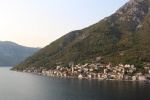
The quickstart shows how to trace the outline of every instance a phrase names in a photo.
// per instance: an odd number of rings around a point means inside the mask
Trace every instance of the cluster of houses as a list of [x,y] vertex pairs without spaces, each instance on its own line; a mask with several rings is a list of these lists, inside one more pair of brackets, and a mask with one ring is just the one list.
[[150,68],[149,67],[145,67],[145,69],[149,74],[147,74],[143,75],[141,72],[137,72],[137,68],[133,65],[125,64],[127,65],[119,64],[118,66],[112,67],[112,65],[110,64],[104,64],[97,63],[93,64],[77,65],[74,66],[73,64],[69,67],[56,66],[56,68],[54,69],[45,69],[42,67],[38,68],[38,69],[35,67],[30,68],[26,68],[23,72],[36,73],[41,75],[54,76],[67,77],[80,78],[91,79],[108,80],[130,80],[137,81],[135,80],[144,81],[150,80]]

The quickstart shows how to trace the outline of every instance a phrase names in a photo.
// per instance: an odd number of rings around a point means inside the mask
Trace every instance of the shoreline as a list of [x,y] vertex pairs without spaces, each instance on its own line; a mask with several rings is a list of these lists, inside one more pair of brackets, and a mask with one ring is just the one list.
[[10,70],[12,71],[24,73],[37,75],[42,76],[51,77],[64,78],[73,79],[86,80],[92,80],[105,81],[116,81],[129,82],[149,82],[150,84],[150,80],[141,80],[143,81],[139,80],[123,80],[109,79],[104,79],[92,78],[88,78],[86,77],[80,78],[73,76],[64,76],[50,75],[45,75],[41,73],[27,72],[25,72],[17,70]]

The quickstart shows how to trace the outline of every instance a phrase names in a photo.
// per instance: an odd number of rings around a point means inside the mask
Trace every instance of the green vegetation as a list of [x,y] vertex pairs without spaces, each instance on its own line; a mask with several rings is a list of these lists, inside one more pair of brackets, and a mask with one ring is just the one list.
[[[143,68],[143,62],[150,62],[150,51],[149,47],[150,41],[150,15],[148,11],[149,5],[150,5],[149,0],[145,0],[143,3],[139,3],[128,7],[129,6],[128,5],[123,7],[127,7],[129,8],[127,10],[123,12],[123,14],[116,13],[109,17],[108,17],[93,25],[84,29],[71,32],[65,35],[60,38],[33,55],[27,59],[25,61],[14,67],[14,69],[18,69],[21,70],[27,67],[39,67],[52,68],[59,64],[63,65],[64,66],[68,66],[69,62],[73,61],[75,64],[82,63],[90,63],[97,57],[102,57],[101,62],[103,63],[107,63],[111,62],[114,65],[121,63],[126,64],[133,64],[139,68]],[[117,11],[123,11],[121,10],[125,8],[121,8]],[[145,73],[144,70],[143,73]]]

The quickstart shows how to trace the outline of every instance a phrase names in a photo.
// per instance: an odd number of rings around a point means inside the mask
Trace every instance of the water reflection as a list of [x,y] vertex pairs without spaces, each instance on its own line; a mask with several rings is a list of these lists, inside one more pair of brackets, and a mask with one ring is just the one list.
[[150,92],[150,83],[146,82],[142,82],[122,81],[102,81],[96,80],[76,79],[69,78],[51,77],[42,76],[31,74],[29,74],[17,72],[12,72],[7,68],[0,68],[0,100],[139,100],[143,99],[146,100],[150,100],[149,94]]

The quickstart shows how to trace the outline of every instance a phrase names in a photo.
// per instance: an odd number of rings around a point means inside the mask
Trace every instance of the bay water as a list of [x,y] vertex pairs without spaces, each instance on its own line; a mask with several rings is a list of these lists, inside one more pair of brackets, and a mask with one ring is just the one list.
[[42,76],[34,74],[28,73],[19,72],[11,71],[10,68],[12,67],[0,67],[0,100],[150,100],[150,82],[127,81],[111,81],[91,80],[82,79],[68,78],[54,77]]

